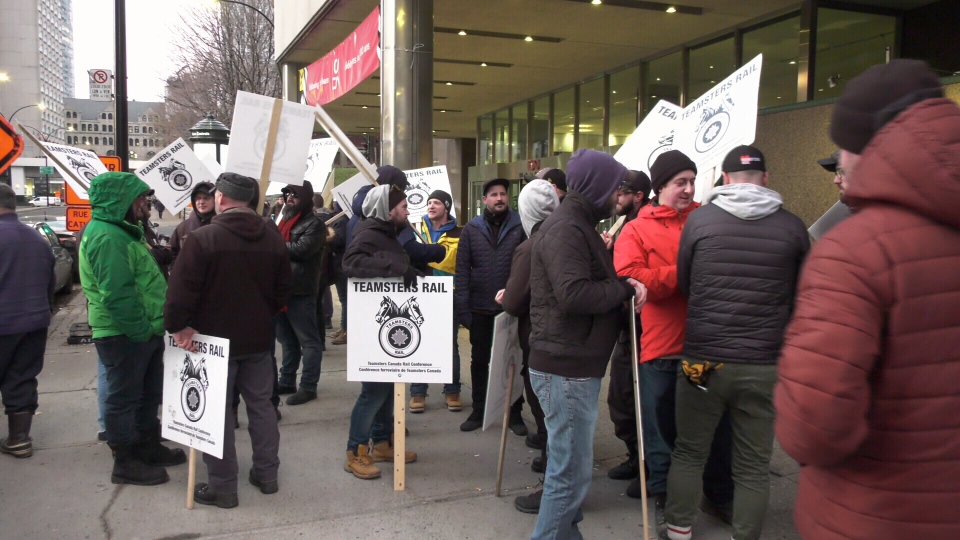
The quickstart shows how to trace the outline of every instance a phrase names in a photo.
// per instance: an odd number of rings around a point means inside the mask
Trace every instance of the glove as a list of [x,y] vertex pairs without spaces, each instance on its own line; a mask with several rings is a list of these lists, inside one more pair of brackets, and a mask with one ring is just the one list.
[[404,286],[408,288],[415,284],[418,277],[424,277],[424,274],[414,267],[409,265],[407,269],[403,274]]

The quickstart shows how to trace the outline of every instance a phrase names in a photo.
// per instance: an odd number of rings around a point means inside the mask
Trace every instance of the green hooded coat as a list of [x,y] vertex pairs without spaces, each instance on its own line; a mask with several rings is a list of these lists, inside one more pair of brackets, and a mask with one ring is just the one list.
[[142,226],[128,223],[124,218],[135,199],[140,195],[150,190],[149,186],[135,175],[129,173],[109,172],[94,178],[88,193],[92,208],[92,217],[84,232],[79,251],[79,270],[83,289],[88,301],[89,322],[94,338],[123,335],[135,342],[143,342],[154,336],[163,336],[163,306],[166,293],[166,282],[144,239]]

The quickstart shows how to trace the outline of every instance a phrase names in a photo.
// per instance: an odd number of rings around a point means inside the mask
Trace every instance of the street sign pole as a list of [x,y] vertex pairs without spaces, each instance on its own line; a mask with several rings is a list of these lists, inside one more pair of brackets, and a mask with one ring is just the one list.
[[115,112],[117,139],[116,150],[121,162],[121,171],[127,171],[129,167],[128,122],[127,87],[126,46],[125,17],[125,0],[115,0],[115,101]]

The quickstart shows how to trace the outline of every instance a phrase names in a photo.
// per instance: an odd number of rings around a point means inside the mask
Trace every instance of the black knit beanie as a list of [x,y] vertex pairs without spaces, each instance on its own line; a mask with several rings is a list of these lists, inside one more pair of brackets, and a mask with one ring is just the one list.
[[659,155],[653,164],[650,168],[652,188],[654,194],[659,194],[659,192],[666,183],[677,174],[686,170],[692,170],[696,175],[697,171],[696,164],[688,157],[679,150],[670,150]]

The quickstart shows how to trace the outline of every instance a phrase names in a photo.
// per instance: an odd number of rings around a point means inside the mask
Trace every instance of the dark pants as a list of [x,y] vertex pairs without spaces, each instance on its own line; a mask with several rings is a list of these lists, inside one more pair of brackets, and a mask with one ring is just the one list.
[[105,424],[108,442],[113,446],[135,444],[139,432],[155,431],[159,423],[157,416],[162,399],[164,342],[162,336],[155,336],[144,342],[134,342],[125,336],[113,336],[93,340],[106,371],[108,390],[106,399]]
[[[522,352],[522,366],[521,374],[523,378],[524,386],[524,392],[537,426],[537,434],[545,438],[547,435],[547,430],[545,422],[545,415],[538,398],[532,386],[529,370],[529,358],[530,350],[529,346],[530,324],[529,317],[520,318],[518,326],[520,344]],[[546,443],[543,450],[543,455],[546,456]]]
[[[275,347],[272,347],[268,353],[272,360],[271,364],[273,383],[273,389],[271,395],[271,402],[275,408],[279,407],[280,400],[279,389],[278,369],[275,356]],[[232,405],[234,409],[239,408],[241,393],[238,384],[234,383],[232,387]],[[277,317],[274,317],[270,329],[271,333],[270,342],[274,344],[276,337],[276,333]]]
[[[676,393],[680,360],[656,359],[640,365],[641,381],[642,417],[646,463],[650,473],[647,482],[648,492],[652,494],[665,494],[667,490],[667,479],[671,463],[671,456],[677,435],[676,418]],[[716,427],[708,459],[703,474],[703,492],[707,499],[716,504],[728,504],[733,500],[734,488],[732,477],[732,436],[729,416],[724,414]]]
[[[473,312],[470,330],[471,358],[472,401],[474,410],[484,411],[491,356],[495,315]],[[521,395],[511,408],[512,412],[519,412],[522,408],[523,396]]]
[[341,317],[340,328],[346,331],[347,327],[347,279],[346,275],[341,275],[335,282],[338,297],[341,304]]
[[637,427],[632,362],[638,361],[631,355],[629,339],[629,332],[622,332],[611,360],[609,385],[608,390],[608,406],[611,423],[613,423],[616,437],[624,442],[631,459],[639,460]]
[[[458,394],[461,390],[461,383],[460,379],[461,371],[458,341],[458,336],[459,324],[454,320],[452,351],[452,366],[453,374],[452,383],[443,385],[442,394]],[[410,385],[410,392],[411,396],[427,396],[428,385],[424,383],[414,383]]]
[[[271,351],[261,353],[230,357],[228,366],[227,403],[232,403],[234,388],[238,388],[246,405],[253,456],[253,471],[260,481],[276,481],[280,461],[278,455],[280,437],[276,415],[271,399],[273,393],[275,364]],[[207,467],[209,484],[216,493],[233,493],[237,491],[238,467],[233,420],[232,415],[224,414],[225,421],[222,460],[207,454],[203,454],[203,460]]]
[[323,273],[320,280],[318,293],[316,299],[316,317],[319,336],[321,344],[325,351],[326,339],[326,332],[325,321],[331,317],[333,309],[330,294],[330,288],[326,273]]
[[280,386],[296,386],[296,375],[300,366],[301,356],[303,360],[303,371],[301,378],[300,387],[311,392],[316,392],[320,376],[323,351],[323,346],[317,324],[316,295],[297,295],[290,298],[287,311],[278,317],[276,328],[277,337],[282,347],[282,364],[280,370]]
[[347,450],[356,452],[358,445],[366,445],[372,439],[375,444],[382,441],[388,441],[393,432],[393,421],[394,385],[390,383],[374,382],[363,382],[361,394],[358,398],[352,411]]
[[38,406],[37,377],[42,370],[48,330],[47,327],[29,332],[0,336],[0,394],[7,415],[24,412],[34,413]]

